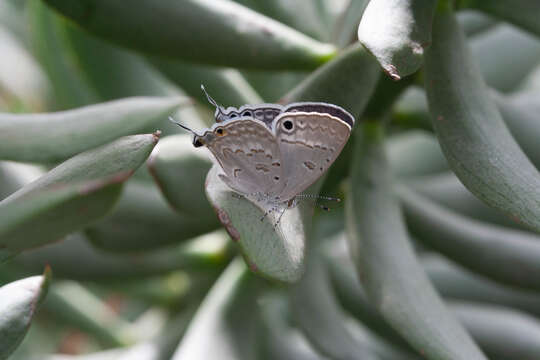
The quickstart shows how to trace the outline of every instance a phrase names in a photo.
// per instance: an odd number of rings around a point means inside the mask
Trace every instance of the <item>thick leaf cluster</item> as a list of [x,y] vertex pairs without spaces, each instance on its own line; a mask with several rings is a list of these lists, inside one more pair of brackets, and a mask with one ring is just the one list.
[[[5,0],[0,3],[0,286],[0,359],[136,359],[147,360],[214,359],[426,359],[439,360],[540,359],[540,122],[540,3],[536,0],[296,0],[137,0]],[[357,118],[350,141],[328,172],[307,193],[341,197],[345,201],[324,212],[308,201],[286,212],[279,224],[273,214],[261,220],[264,210],[231,191],[217,176],[219,169],[204,148],[193,148],[190,135],[167,120],[169,116],[197,131],[212,124],[214,111],[200,91],[201,82],[223,107],[270,102],[324,101],[345,108]]]

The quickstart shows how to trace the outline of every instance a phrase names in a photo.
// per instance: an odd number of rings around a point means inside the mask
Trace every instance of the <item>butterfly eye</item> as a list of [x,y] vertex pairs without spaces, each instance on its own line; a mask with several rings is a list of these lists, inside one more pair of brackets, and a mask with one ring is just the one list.
[[218,128],[216,129],[216,133],[218,136],[222,136],[226,134],[225,130],[222,128]]
[[283,122],[283,127],[287,130],[291,130],[293,127],[293,122],[289,120],[287,120]]
[[200,147],[204,145],[204,144],[201,140],[197,139],[193,142],[194,147]]

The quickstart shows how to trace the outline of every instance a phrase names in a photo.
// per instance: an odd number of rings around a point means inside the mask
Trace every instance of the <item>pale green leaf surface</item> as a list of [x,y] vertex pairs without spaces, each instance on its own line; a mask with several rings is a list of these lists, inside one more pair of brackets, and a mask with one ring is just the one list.
[[433,44],[426,53],[425,83],[430,109],[432,123],[444,153],[452,169],[468,189],[485,202],[517,219],[536,231],[540,231],[540,174],[521,150],[506,127],[472,59],[463,35],[456,22],[449,5],[441,5],[434,22]]
[[485,352],[491,360],[524,359],[535,359],[540,357],[540,321],[536,318],[516,310],[499,306],[460,302],[449,304],[452,310]]
[[[214,213],[205,196],[204,189],[206,176],[212,165],[211,153],[204,148],[195,148],[192,143],[192,135],[184,134],[180,135],[169,136],[162,139],[150,157],[148,163],[149,170],[169,204],[182,215],[195,217],[214,218]],[[200,133],[203,129],[193,129]]]
[[473,0],[459,0],[458,3],[460,6],[473,8],[495,16],[503,20],[508,21],[529,31],[537,36],[540,36],[540,24],[538,21],[538,16],[540,13],[540,3],[535,0],[499,0],[495,1]]
[[246,360],[256,358],[257,344],[260,340],[258,333],[257,296],[260,286],[256,279],[250,274],[241,259],[236,259],[225,269],[209,292],[200,306],[173,356],[171,360],[196,359],[202,359],[211,358],[219,354],[219,358],[225,360]]
[[208,206],[210,212],[204,215],[190,212],[180,213],[174,211],[165,200],[157,187],[153,184],[132,181],[127,184],[114,209],[109,215],[97,223],[86,229],[86,233],[93,245],[104,250],[118,252],[140,252],[158,249],[169,245],[178,244],[196,236],[206,233],[217,228],[219,223],[206,200],[204,204]]
[[109,142],[121,136],[134,134],[165,119],[181,105],[186,103],[186,99],[178,98],[167,98],[135,97],[87,106],[76,109],[52,113],[36,114],[14,114],[0,113],[0,159],[20,161],[39,162],[52,162],[62,160],[81,152]]
[[429,359],[444,360],[459,360],[486,359],[464,330],[448,311],[436,293],[416,259],[410,244],[397,199],[393,196],[391,175],[383,146],[383,136],[382,125],[375,123],[364,123],[357,131],[355,158],[351,176],[351,193],[346,203],[347,216],[346,220],[350,250],[356,265],[357,271],[370,301],[390,324],[419,352]]
[[0,287],[0,359],[7,359],[12,352],[20,343],[26,334],[37,309],[40,305],[46,295],[50,280],[50,270],[47,269],[43,276],[35,276],[16,281]]
[[384,71],[394,80],[398,80],[417,71],[422,63],[424,50],[431,45],[431,27],[436,1],[432,0],[371,0],[365,9],[358,30],[358,37],[360,42],[376,57]]
[[325,62],[335,54],[334,46],[316,41],[297,31],[234,2],[227,0],[204,0],[162,1],[158,4],[151,0],[138,1],[137,6],[129,6],[121,0],[46,0],[46,3],[91,32],[113,42],[151,54],[217,65],[258,68],[289,69],[312,69]]
[[337,302],[330,285],[326,267],[319,254],[312,252],[308,262],[306,273],[301,280],[290,291],[291,315],[295,323],[303,332],[310,341],[312,345],[324,355],[336,360],[347,360],[358,359],[373,360],[378,359],[365,345],[356,341],[345,325],[345,317]]
[[103,146],[77,155],[62,163],[31,183],[27,185],[0,202],[0,246],[7,250],[15,252],[58,240],[69,233],[77,230],[103,216],[114,204],[121,190],[121,184],[146,160],[159,138],[152,134],[126,136]]
[[416,194],[405,187],[398,187],[397,191],[402,202],[403,210],[411,233],[420,241],[428,246],[433,248],[466,267],[489,278],[511,285],[534,289],[540,289],[540,237],[532,233],[483,223],[452,212],[439,205]]

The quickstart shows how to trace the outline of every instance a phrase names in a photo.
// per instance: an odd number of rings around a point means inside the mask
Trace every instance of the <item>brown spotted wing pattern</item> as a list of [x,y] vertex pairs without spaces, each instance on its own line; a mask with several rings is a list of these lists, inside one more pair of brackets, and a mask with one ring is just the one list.
[[242,194],[253,194],[257,193],[275,196],[281,192],[285,184],[283,174],[283,166],[277,142],[273,133],[263,122],[256,119],[241,118],[243,119],[233,120],[213,129],[214,137],[212,141],[208,142],[207,146],[213,154],[223,170],[225,174],[221,176],[223,181],[234,190]]

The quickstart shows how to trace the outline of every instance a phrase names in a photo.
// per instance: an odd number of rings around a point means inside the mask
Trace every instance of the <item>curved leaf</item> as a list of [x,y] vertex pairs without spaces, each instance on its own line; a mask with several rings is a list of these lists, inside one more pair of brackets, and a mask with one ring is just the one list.
[[492,306],[480,305],[472,303],[457,303],[450,306],[452,310],[476,340],[481,348],[485,351],[489,358],[495,360],[518,359],[535,359],[540,357],[540,321],[537,319],[515,310],[498,306]]
[[458,20],[465,33],[469,36],[473,36],[481,33],[491,29],[495,25],[497,24],[497,21],[491,17],[485,14],[475,11],[468,10],[464,10],[459,12],[458,16]]
[[89,281],[118,281],[130,279],[139,279],[168,273],[172,271],[181,269],[202,270],[210,270],[217,269],[225,265],[230,256],[230,251],[227,245],[228,239],[224,231],[205,234],[184,243],[145,253],[129,254],[117,254],[101,251],[92,246],[82,233],[71,234],[63,241],[27,251],[16,258],[10,263],[27,271],[34,271],[48,263],[54,270],[56,278],[64,278]]
[[197,99],[203,104],[208,104],[206,97],[200,87],[202,83],[208,91],[217,102],[226,106],[232,106],[239,107],[245,104],[255,104],[264,102],[238,70],[230,68],[219,68],[195,64],[179,61],[164,59],[154,57],[149,59],[153,65],[172,81],[178,85],[191,96]]
[[403,187],[399,187],[398,191],[409,228],[416,238],[431,247],[436,249],[453,260],[487,277],[512,285],[536,289],[540,289],[540,245],[539,236],[528,232],[513,230],[494,225],[488,225],[456,214],[426,199]]
[[333,39],[336,44],[341,47],[347,46],[355,42],[357,38],[358,27],[366,7],[369,2],[368,0],[350,0],[347,6],[342,12],[336,22],[334,29]]
[[75,64],[72,52],[68,51],[62,32],[64,28],[63,19],[45,6],[41,0],[30,0],[26,2],[28,19],[31,30],[29,34],[34,50],[34,54],[46,73],[52,85],[54,100],[54,109],[68,109],[87,105],[99,101],[99,97],[89,85],[83,75]]
[[72,54],[86,80],[104,101],[136,96],[161,96],[165,97],[179,95],[179,93],[171,83],[167,81],[163,75],[146,62],[144,58],[137,54],[121,48],[95,37],[81,29],[74,24],[64,21],[61,25],[61,29],[64,34],[65,46]]
[[357,342],[345,326],[345,317],[335,299],[330,286],[327,271],[319,255],[312,253],[304,277],[293,288],[290,295],[291,311],[293,319],[312,344],[316,348],[324,355],[336,360],[364,359],[369,360],[377,358],[365,345]]
[[510,134],[489,95],[476,67],[473,63],[463,35],[458,26],[448,3],[441,3],[434,22],[433,45],[426,53],[425,82],[433,125],[444,153],[452,169],[469,190],[488,204],[507,213],[535,230],[540,232],[540,174],[523,153]]
[[379,77],[379,73],[376,62],[370,56],[359,44],[353,45],[346,49],[335,59],[314,72],[297,86],[285,95],[280,101],[280,103],[288,103],[300,101],[321,101],[341,106],[352,114],[356,118],[361,115],[374,90]]
[[470,218],[503,226],[526,230],[528,229],[502,212],[489,206],[472,194],[459,180],[450,170],[436,175],[407,179],[405,183],[413,190],[447,208],[460,214]]
[[34,191],[28,196],[22,196],[12,201],[9,197],[0,203],[0,247],[4,250],[8,250],[14,253],[58,240],[70,232],[77,230],[91,223],[105,214],[114,205],[121,191],[121,184],[132,174],[128,173],[122,173],[111,177],[102,179],[45,187]]
[[[235,0],[235,1],[256,11],[302,32],[317,39],[327,39],[328,35],[324,17],[327,14],[322,14],[316,3],[318,1],[306,0],[299,0],[292,2],[288,0],[261,1],[255,0]],[[299,16],[300,13],[304,16]]]
[[69,233],[85,226],[102,216],[112,207],[120,193],[121,185],[146,159],[159,139],[157,135],[148,134],[125,137],[96,149],[82,153],[64,162],[0,202],[0,247],[11,252],[16,252],[57,240]]
[[65,159],[78,153],[109,142],[121,136],[133,134],[164,119],[182,104],[185,100],[178,98],[154,98],[136,97],[83,107],[78,109],[46,114],[0,114],[0,159],[34,162],[52,162]]
[[358,30],[359,41],[376,57],[385,72],[394,80],[398,80],[417,71],[422,63],[424,50],[431,44],[431,25],[436,4],[436,0],[370,0],[364,12]]
[[504,20],[508,21],[529,31],[538,36],[540,36],[540,25],[538,21],[538,15],[540,12],[540,3],[535,0],[502,0],[494,1],[472,0],[459,0],[458,3],[460,7],[470,7],[493,15]]
[[309,205],[301,204],[294,208],[285,210],[285,214],[277,224],[280,214],[275,212],[268,215],[261,221],[266,210],[245,199],[240,197],[218,178],[218,165],[214,165],[208,174],[206,181],[206,193],[216,212],[219,220],[223,224],[230,235],[238,244],[248,263],[251,270],[265,277],[284,282],[294,282],[300,279],[303,272],[306,235],[310,214],[313,209]]
[[172,359],[172,360],[189,359],[200,359],[211,358],[218,354],[220,359],[227,360],[244,360],[256,358],[257,344],[259,340],[258,333],[258,320],[256,298],[259,291],[260,285],[250,274],[241,260],[236,258],[224,271],[207,295],[190,324]]
[[259,303],[263,326],[265,331],[263,336],[266,340],[262,350],[266,356],[263,355],[262,359],[305,360],[322,360],[324,356],[317,354],[303,335],[289,324],[287,298],[281,294],[271,294],[264,297],[264,300]]
[[31,323],[33,317],[37,309],[41,304],[46,295],[50,281],[51,275],[50,269],[46,268],[45,272],[43,276],[35,276],[13,282],[0,287],[0,359],[7,359],[23,339]]
[[149,170],[169,204],[180,213],[188,217],[198,216],[204,218],[215,218],[204,192],[205,180],[212,163],[210,151],[194,148],[191,135],[184,134],[166,137],[162,139],[150,157],[148,163]]
[[[332,243],[332,252],[326,256],[328,264],[329,274],[333,291],[340,304],[346,312],[357,319],[371,331],[376,335],[403,350],[414,353],[415,352],[399,333],[382,317],[380,313],[369,301],[365,291],[362,287],[352,261],[345,246],[342,253],[336,254],[336,248],[341,247],[336,243]],[[344,233],[342,242],[346,241]]]
[[[482,64],[479,68],[481,74],[487,85],[500,91],[507,92],[514,91],[532,70],[539,64],[540,52],[540,43],[536,37],[512,26],[505,24],[501,24],[488,31],[475,36],[468,41],[469,43],[472,55],[476,64]],[[505,68],[505,72],[500,70]]]
[[448,299],[460,300],[506,306],[529,313],[537,317],[540,317],[540,296],[538,292],[526,290],[504,285],[490,280],[477,274],[470,272],[439,256],[431,255],[421,257],[421,262],[429,277],[440,294],[444,297]]
[[[4,96],[8,97],[11,102],[20,102],[23,108],[32,111],[42,111],[44,107],[44,101],[50,88],[48,80],[37,62],[19,40],[5,28],[0,20],[0,51],[3,55],[0,59],[0,88]],[[0,6],[10,6],[8,2]]]
[[120,0],[45,0],[46,3],[91,32],[106,39],[150,54],[219,65],[242,67],[278,69],[312,69],[325,62],[335,54],[333,46],[316,41],[282,24],[231,1],[225,0],[220,1],[204,0],[162,1],[158,4],[151,0],[138,1],[137,6],[129,6]]
[[360,277],[370,301],[390,324],[416,349],[428,359],[446,360],[459,360],[486,359],[463,329],[445,308],[441,300],[437,295],[415,257],[407,235],[398,204],[392,192],[391,177],[383,147],[382,125],[375,123],[363,123],[357,134],[354,162],[350,187],[351,193],[346,202],[347,215],[346,220],[350,249]]
[[138,252],[158,249],[165,246],[179,243],[217,228],[219,224],[213,213],[205,215],[189,212],[178,214],[164,200],[156,186],[138,182],[130,182],[126,186],[114,210],[108,216],[97,223],[86,229],[86,233],[93,244],[98,248],[116,252]]
[[448,169],[448,164],[435,137],[431,134],[420,130],[400,133],[390,137],[385,145],[388,156],[388,160],[393,173],[397,177],[401,177],[405,178],[412,177],[422,177],[440,173]]
[[110,347],[123,346],[134,342],[135,338],[126,331],[129,323],[116,314],[113,309],[87,289],[78,283],[71,281],[61,281],[52,285],[46,300],[43,305],[45,309],[59,320],[64,322],[93,336],[104,346]]
[[540,169],[540,146],[538,146],[538,139],[540,139],[540,125],[538,121],[538,114],[540,110],[540,99],[537,93],[527,93],[517,96],[507,97],[496,93],[492,93],[498,108],[505,122],[513,136],[516,138],[520,146],[537,169]]
[[44,169],[38,166],[28,164],[5,161],[1,161],[0,164],[0,201],[16,191],[28,183],[36,179],[44,173]]

